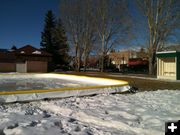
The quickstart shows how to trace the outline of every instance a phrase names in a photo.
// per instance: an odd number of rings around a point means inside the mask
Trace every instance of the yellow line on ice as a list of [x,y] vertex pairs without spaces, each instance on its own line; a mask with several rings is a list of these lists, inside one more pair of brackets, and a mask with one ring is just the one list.
[[80,87],[66,88],[50,89],[33,90],[19,91],[1,91],[0,94],[1,95],[19,94],[35,93],[51,92],[60,91],[75,90],[80,90],[93,89],[100,88],[115,87],[125,86],[129,84],[127,83],[129,82],[123,81],[112,79],[105,78],[93,77],[84,76],[70,75],[64,74],[48,73],[28,73],[24,74],[0,74],[1,75],[34,75],[49,74],[63,75],[70,76],[82,77],[91,78],[104,80],[108,80],[122,82],[125,84],[108,85],[96,86]]

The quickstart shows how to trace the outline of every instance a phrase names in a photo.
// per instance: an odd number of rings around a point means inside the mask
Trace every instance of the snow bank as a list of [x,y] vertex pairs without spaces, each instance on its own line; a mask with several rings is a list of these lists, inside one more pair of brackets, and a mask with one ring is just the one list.
[[180,91],[166,90],[158,91],[144,92],[138,93],[131,95],[123,95],[119,94],[111,95],[107,94],[99,95],[91,97],[74,97],[58,100],[44,101],[34,102],[23,104],[15,103],[17,104],[1,105],[0,108],[0,134],[11,135],[17,135],[21,134],[26,135],[50,135],[48,134],[57,135],[61,134],[64,135],[68,134],[77,135],[89,135],[93,134],[104,135],[111,135],[109,134],[118,135],[164,135],[165,128],[165,121],[170,120],[180,120],[180,105],[179,101],[180,97]]

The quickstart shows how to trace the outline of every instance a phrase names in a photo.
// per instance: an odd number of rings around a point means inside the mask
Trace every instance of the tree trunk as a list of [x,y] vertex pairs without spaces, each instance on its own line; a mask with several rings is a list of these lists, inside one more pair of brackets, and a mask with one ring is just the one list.
[[77,70],[77,57],[75,57],[74,60],[74,66],[76,72]]
[[80,72],[81,62],[80,56],[79,58],[78,56],[78,61],[77,68],[77,72]]
[[81,64],[81,56],[82,56],[80,48],[79,47],[78,58],[77,71],[78,72],[80,72]]
[[75,70],[77,73],[78,69],[78,63],[77,52],[77,48],[75,48],[75,52],[74,61]]
[[103,52],[101,62],[101,72],[104,72],[104,65],[105,51],[105,39],[103,35],[102,42],[102,50]]
[[150,52],[149,57],[149,75],[155,75],[156,71],[155,73],[156,67],[156,53],[154,52]]
[[87,64],[87,55],[85,55],[84,58],[84,72],[86,72]]
[[153,69],[152,58],[153,57],[149,56],[149,75],[152,75],[153,73]]
[[104,55],[103,53],[101,60],[101,72],[104,72]]

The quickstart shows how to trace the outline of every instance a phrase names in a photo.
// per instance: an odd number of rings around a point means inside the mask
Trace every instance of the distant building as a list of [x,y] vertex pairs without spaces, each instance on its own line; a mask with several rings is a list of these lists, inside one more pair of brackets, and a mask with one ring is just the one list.
[[51,57],[52,55],[44,51],[38,49],[30,45],[27,45],[14,51],[0,51],[0,72],[47,72],[48,64],[49,61],[51,61]]
[[109,55],[109,58],[112,64],[116,65],[116,69],[117,67],[120,71],[120,66],[126,64],[128,64],[129,60],[129,59],[136,58],[141,58],[143,60],[147,60],[148,58],[148,54],[142,49],[139,51],[131,50],[127,50],[115,52],[111,52]]

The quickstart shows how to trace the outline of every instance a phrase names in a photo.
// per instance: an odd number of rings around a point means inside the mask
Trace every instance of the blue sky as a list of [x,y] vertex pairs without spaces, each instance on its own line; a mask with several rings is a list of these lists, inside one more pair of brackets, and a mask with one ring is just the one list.
[[55,15],[57,16],[58,12],[58,4],[60,0],[0,0],[0,48],[5,48],[9,49],[14,45],[18,48],[28,44],[32,45],[38,48],[40,48],[41,34],[42,30],[43,32],[45,14],[46,14],[48,10],[52,10]]

